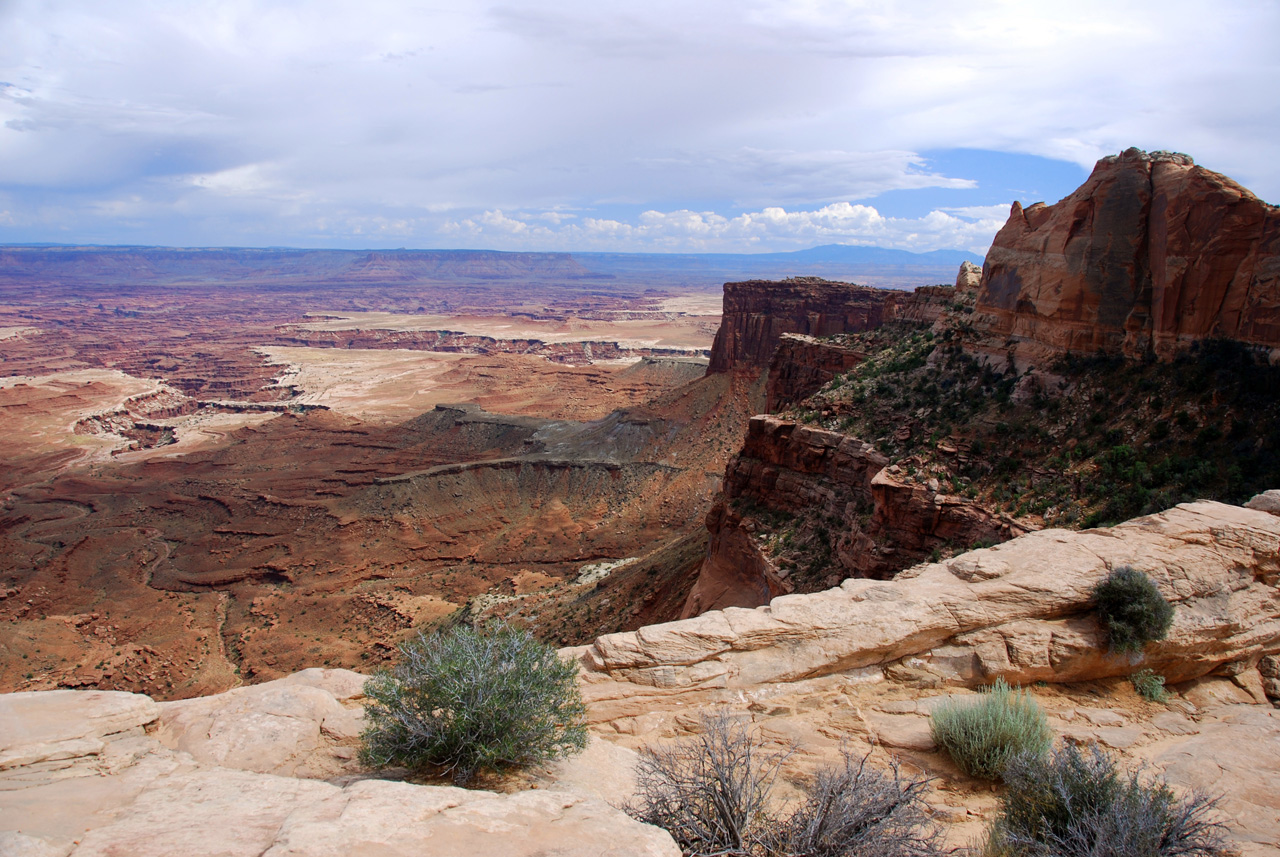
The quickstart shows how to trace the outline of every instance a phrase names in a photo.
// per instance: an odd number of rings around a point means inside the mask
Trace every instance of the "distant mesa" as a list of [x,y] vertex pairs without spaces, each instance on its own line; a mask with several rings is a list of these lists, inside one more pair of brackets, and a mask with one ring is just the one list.
[[5,279],[40,279],[55,275],[59,280],[80,283],[243,283],[247,284],[336,282],[369,284],[469,280],[506,280],[524,278],[564,280],[613,279],[609,274],[593,273],[566,253],[519,253],[478,250],[425,250],[369,251],[254,248],[70,247],[11,246],[0,248],[0,271]]

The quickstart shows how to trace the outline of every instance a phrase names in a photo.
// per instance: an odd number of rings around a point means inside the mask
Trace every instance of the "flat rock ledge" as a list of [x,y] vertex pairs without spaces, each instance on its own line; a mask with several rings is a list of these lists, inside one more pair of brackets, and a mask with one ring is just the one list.
[[358,691],[365,677],[349,671],[314,669],[277,681],[200,699],[158,704],[146,696],[118,692],[52,691],[0,695],[0,855],[42,857],[180,857],[186,855],[290,857],[363,854],[409,855],[582,855],[678,857],[679,850],[666,832],[635,821],[597,797],[550,787],[508,794],[362,778],[351,773],[326,781],[301,777],[351,770],[353,738],[359,733]]

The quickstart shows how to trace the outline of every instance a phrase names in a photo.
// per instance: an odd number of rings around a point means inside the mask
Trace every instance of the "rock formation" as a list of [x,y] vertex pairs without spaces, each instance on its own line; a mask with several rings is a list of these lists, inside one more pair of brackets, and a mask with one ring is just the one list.
[[722,322],[713,344],[708,373],[717,373],[740,369],[761,370],[768,366],[783,333],[797,333],[818,337],[879,327],[884,322],[886,306],[895,292],[813,278],[795,278],[780,282],[752,281],[725,284]]
[[1272,349],[1280,348],[1280,209],[1265,203],[1228,178],[1196,165],[1185,155],[1131,149],[1099,161],[1085,184],[1055,205],[1013,203],[1009,220],[995,238],[984,267],[974,323],[1002,346],[1005,338],[1034,345],[1025,358],[1031,362],[1048,353],[1102,351],[1136,357],[1152,354],[1166,360],[1203,337],[1224,337]]
[[[128,854],[134,857],[220,854],[235,857],[376,853],[389,855],[542,854],[677,857],[679,850],[665,832],[634,821],[593,794],[543,788],[508,794],[354,777],[352,738],[362,715],[357,701],[365,676],[343,670],[310,670],[277,681],[207,698],[157,704],[146,696],[110,691],[49,691],[0,695],[0,854],[100,856]],[[594,747],[587,751],[626,768],[626,750]],[[344,786],[316,778],[347,773]],[[587,780],[569,771],[562,774],[568,784]]]
[[1043,530],[941,562],[918,566],[889,582],[850,578],[837,588],[814,594],[781,596],[754,610],[731,608],[633,632],[603,636],[582,651],[589,687],[620,682],[663,688],[742,687],[864,669],[880,671],[905,661],[938,684],[979,685],[1003,677],[1011,683],[1064,682],[1128,675],[1137,667],[1127,656],[1109,654],[1105,634],[1092,612],[1092,590],[1111,570],[1124,564],[1146,571],[1177,609],[1168,639],[1148,645],[1139,662],[1180,683],[1217,671],[1241,677],[1244,685],[1261,688],[1258,661],[1280,651],[1280,516],[1203,500],[1102,530]]
[[771,413],[801,402],[835,377],[860,363],[866,356],[862,352],[802,334],[783,333],[770,363],[766,389],[766,411]]
[[712,536],[709,552],[684,610],[684,617],[723,607],[752,607],[765,604],[775,595],[791,591],[786,570],[778,568],[757,543],[754,524],[745,521],[741,505],[764,504],[772,515],[801,516],[832,522],[822,527],[832,541],[831,584],[849,576],[885,578],[926,558],[932,550],[945,545],[1003,541],[1026,530],[1010,520],[997,516],[962,498],[941,493],[938,486],[919,485],[900,480],[900,470],[870,444],[854,437],[768,416],[752,418],[743,447],[727,468],[722,498],[708,515],[707,524]]
[[[634,748],[697,732],[699,712],[724,706],[772,741],[802,743],[787,770],[802,777],[852,743],[880,766],[894,757],[936,779],[927,797],[933,818],[945,824],[950,845],[979,837],[994,808],[989,785],[963,778],[929,737],[929,712],[958,691],[1002,677],[1025,684],[1041,700],[1057,739],[1102,745],[1130,766],[1145,762],[1175,785],[1220,793],[1232,837],[1245,857],[1268,855],[1280,834],[1273,784],[1280,773],[1280,711],[1265,704],[1280,647],[1280,517],[1264,510],[1278,505],[1271,493],[1243,508],[1201,501],[1105,530],[1040,532],[914,569],[891,581],[851,580],[828,592],[777,597],[766,608],[726,610],[600,639],[561,653],[579,660],[594,738],[585,754],[508,781],[509,795],[367,778],[354,760],[363,675],[343,670],[314,669],[210,697],[159,703],[135,693],[66,690],[0,695],[0,853],[19,855],[334,855],[374,849],[384,854],[534,854],[677,855],[668,835],[613,810],[633,791]],[[1089,593],[1108,570],[1124,563],[1145,569],[1177,609],[1170,635],[1134,658],[1108,654],[1104,633],[1093,616]],[[1142,665],[1154,668],[1176,685],[1168,705],[1145,703],[1122,680]]]

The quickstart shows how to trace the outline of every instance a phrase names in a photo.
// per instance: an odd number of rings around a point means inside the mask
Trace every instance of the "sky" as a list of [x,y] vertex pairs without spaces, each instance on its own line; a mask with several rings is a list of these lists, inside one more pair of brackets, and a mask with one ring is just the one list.
[[1015,200],[1055,202],[1079,186],[1098,158],[1131,147],[1182,151],[1275,203],[1280,195],[1280,1],[1047,2],[838,0],[541,0],[516,3],[220,0],[0,0],[0,243],[34,242],[161,245],[691,252],[778,252],[832,243],[984,252]]

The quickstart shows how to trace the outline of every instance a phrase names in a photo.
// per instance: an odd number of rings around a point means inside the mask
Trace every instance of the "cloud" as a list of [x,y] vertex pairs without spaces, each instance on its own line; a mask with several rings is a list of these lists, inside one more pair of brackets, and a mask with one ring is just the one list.
[[498,210],[446,223],[448,234],[509,249],[547,248],[585,250],[598,249],[683,252],[702,251],[741,252],[788,250],[833,243],[870,245],[922,252],[943,247],[985,253],[991,238],[1008,217],[1008,206],[989,206],[945,212],[937,209],[919,218],[886,217],[872,206],[840,202],[809,210],[787,210],[781,207],[769,207],[728,217],[712,212],[646,210],[633,222],[607,218],[582,217],[581,222],[561,222],[552,227],[541,224],[542,214],[509,214]]
[[[746,246],[847,234],[907,242],[972,241],[972,225],[996,220],[964,209],[991,201],[967,174],[936,169],[920,153],[964,148],[1034,155],[1084,164],[1132,145],[1186,151],[1273,201],[1280,196],[1280,54],[1274,50],[1280,4],[1221,3],[1210,13],[1192,1],[1079,0],[1071,4],[933,0],[661,0],[623,4],[565,0],[491,6],[469,2],[222,0],[118,0],[93,5],[67,0],[9,0],[0,10],[0,205],[12,214],[0,240],[39,240],[55,226],[84,240],[348,245],[386,234],[389,241],[439,247],[474,228],[507,241],[614,240],[629,246]],[[917,193],[917,208],[881,226],[830,206],[890,210],[881,196]],[[501,212],[516,223],[489,223],[486,212]],[[665,213],[660,225],[640,217],[647,210]]]

